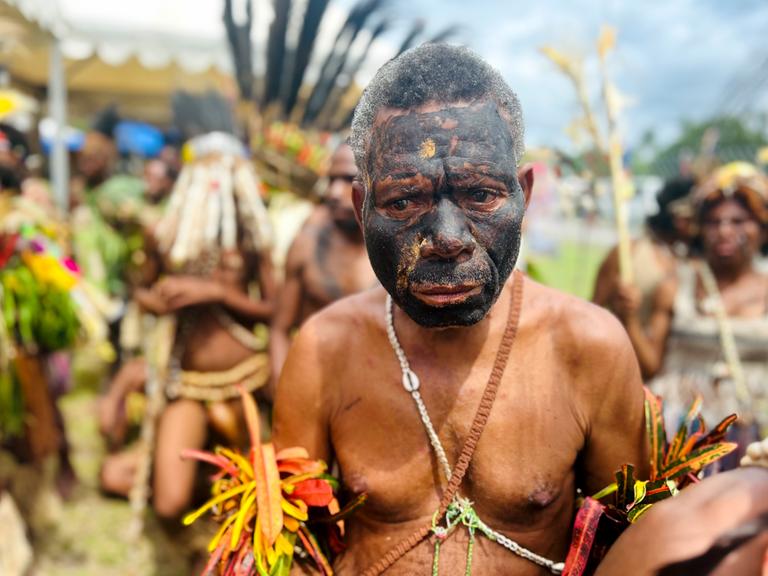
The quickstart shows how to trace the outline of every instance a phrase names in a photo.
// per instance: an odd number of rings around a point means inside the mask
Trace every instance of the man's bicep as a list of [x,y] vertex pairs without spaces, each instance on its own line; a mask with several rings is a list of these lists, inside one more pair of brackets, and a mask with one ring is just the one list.
[[312,325],[305,327],[297,336],[290,350],[277,386],[273,411],[273,441],[278,449],[298,446],[307,449],[311,457],[328,460],[330,456],[330,439],[328,427],[329,402],[328,393],[324,386],[323,371]]
[[599,361],[604,363],[598,378],[603,381],[595,386],[595,393],[592,397],[591,418],[583,462],[584,466],[583,483],[588,495],[601,489],[615,480],[614,474],[624,464],[633,464],[639,478],[647,478],[648,468],[648,455],[644,419],[644,394],[639,369],[633,352],[626,335],[621,335],[620,344],[614,355],[614,362],[605,361],[610,355]]

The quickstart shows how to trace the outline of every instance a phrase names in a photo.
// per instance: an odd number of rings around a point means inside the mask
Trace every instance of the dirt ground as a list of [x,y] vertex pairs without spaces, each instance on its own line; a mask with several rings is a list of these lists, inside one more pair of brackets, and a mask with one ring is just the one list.
[[144,533],[134,542],[128,536],[131,512],[127,501],[104,497],[98,490],[98,471],[104,448],[96,426],[96,392],[82,389],[68,394],[60,402],[63,411],[72,448],[74,464],[79,481],[72,498],[66,502],[61,500],[39,470],[20,470],[16,472],[17,490],[34,491],[37,495],[28,511],[33,529],[34,565],[30,576],[167,576],[186,575],[192,573],[180,543],[186,539],[184,532],[176,541],[171,541],[152,516],[148,514]]

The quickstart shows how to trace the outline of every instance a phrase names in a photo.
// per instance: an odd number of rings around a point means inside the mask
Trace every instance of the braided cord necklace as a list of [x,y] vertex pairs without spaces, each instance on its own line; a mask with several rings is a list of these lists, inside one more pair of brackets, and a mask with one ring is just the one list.
[[[433,516],[431,530],[435,537],[432,576],[438,576],[440,549],[442,542],[458,527],[462,525],[467,528],[469,535],[465,572],[465,576],[469,576],[471,571],[475,534],[477,530],[490,540],[502,546],[518,556],[545,568],[553,574],[562,574],[565,563],[550,560],[531,551],[485,524],[474,509],[473,503],[466,498],[456,495],[445,512],[444,525],[440,525],[437,511]],[[443,446],[433,425],[419,390],[420,386],[419,378],[411,369],[406,355],[397,337],[394,326],[393,307],[391,296],[387,295],[386,306],[386,327],[388,339],[401,367],[403,386],[413,399],[430,442],[447,481],[451,480],[452,470]]]

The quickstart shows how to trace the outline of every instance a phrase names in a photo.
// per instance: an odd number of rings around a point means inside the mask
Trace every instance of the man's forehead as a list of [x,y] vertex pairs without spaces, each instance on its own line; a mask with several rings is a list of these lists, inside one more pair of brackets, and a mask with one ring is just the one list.
[[370,164],[386,165],[410,155],[426,160],[453,157],[515,165],[514,144],[507,120],[503,118],[495,102],[489,100],[470,103],[461,102],[448,104],[431,103],[421,107],[404,110],[388,108],[379,111],[372,132],[369,153]]
[[[383,107],[378,110],[373,123],[374,132],[385,125],[399,125],[407,119],[417,120],[425,125],[440,126],[440,120],[449,117],[463,120],[463,123],[473,123],[479,120],[486,120],[498,118],[503,120],[503,113],[492,99],[472,101],[460,101],[447,103],[431,101],[418,106],[407,108]],[[447,129],[453,127],[449,123],[442,127]]]
[[471,102],[465,101],[460,101],[448,103],[434,101],[430,101],[418,106],[407,108],[388,107],[386,106],[379,108],[375,117],[373,127],[379,126],[394,117],[415,114],[427,114],[452,109],[466,108],[479,105],[480,101]]
[[357,174],[357,168],[351,148],[347,145],[343,144],[337,148],[331,156],[329,168],[329,174],[338,174],[351,175],[353,176]]

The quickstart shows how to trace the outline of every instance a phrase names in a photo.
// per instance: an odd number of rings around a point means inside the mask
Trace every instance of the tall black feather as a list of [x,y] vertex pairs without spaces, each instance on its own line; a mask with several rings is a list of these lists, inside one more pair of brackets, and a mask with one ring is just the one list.
[[243,100],[249,100],[253,98],[253,76],[252,53],[251,31],[253,19],[253,9],[252,0],[247,0],[246,9],[246,22],[239,26],[234,20],[232,5],[232,0],[225,0],[223,19],[233,60],[235,75],[240,95]]
[[[345,70],[345,74],[348,80],[343,87],[335,86],[332,92],[324,105],[323,110],[328,112],[330,115],[337,116],[336,112],[341,103],[344,96],[352,85],[356,76],[366,59],[375,40],[390,28],[390,22],[386,20],[382,20],[372,31],[364,49],[359,54],[356,59],[349,63]],[[346,113],[342,118],[341,122],[334,126],[328,125],[325,128],[339,130],[347,127],[346,120]]]
[[265,87],[262,102],[265,106],[278,99],[279,95],[286,51],[286,39],[287,29],[290,17],[291,0],[274,0],[275,17],[270,26],[267,47],[267,65]]
[[293,59],[293,64],[288,82],[282,85],[287,88],[283,94],[283,108],[286,115],[290,115],[296,105],[307,67],[311,58],[320,25],[330,0],[309,0],[306,10],[302,27]]
[[310,124],[317,118],[337,80],[344,68],[350,53],[350,48],[371,15],[381,8],[386,0],[364,0],[350,14],[348,32],[337,52],[330,55],[330,63],[325,71],[325,75],[321,74],[315,86],[308,102],[304,117],[304,124]]
[[417,37],[422,33],[425,27],[425,24],[423,20],[416,20],[413,24],[411,29],[407,36],[406,36],[396,54],[397,57],[413,46]]

